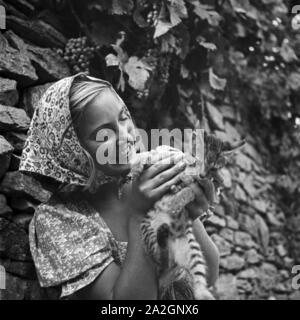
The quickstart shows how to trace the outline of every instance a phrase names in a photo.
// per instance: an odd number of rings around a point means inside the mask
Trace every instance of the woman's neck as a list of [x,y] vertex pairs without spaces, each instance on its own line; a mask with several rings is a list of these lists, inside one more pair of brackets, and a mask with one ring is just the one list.
[[117,185],[114,181],[113,183],[109,183],[99,187],[99,188],[96,193],[93,194],[89,193],[86,194],[87,200],[91,202],[91,204],[97,208],[101,208],[102,210],[110,208],[112,204],[116,204],[119,200],[118,199],[117,189],[118,191]]

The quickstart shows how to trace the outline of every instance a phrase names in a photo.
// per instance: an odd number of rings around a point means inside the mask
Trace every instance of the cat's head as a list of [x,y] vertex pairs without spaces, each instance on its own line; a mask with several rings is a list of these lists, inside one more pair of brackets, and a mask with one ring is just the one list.
[[204,171],[202,175],[201,173],[201,178],[210,180],[213,184],[216,194],[218,194],[223,187],[224,183],[220,170],[224,167],[232,155],[245,145],[246,141],[242,140],[235,142],[222,141],[222,140],[214,135],[208,134],[205,131],[204,136]]

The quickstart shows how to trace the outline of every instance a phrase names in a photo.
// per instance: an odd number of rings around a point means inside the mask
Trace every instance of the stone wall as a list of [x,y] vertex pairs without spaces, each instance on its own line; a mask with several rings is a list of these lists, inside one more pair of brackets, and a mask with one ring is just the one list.
[[[206,224],[207,229],[220,250],[220,277],[218,281],[216,293],[220,299],[299,299],[300,293],[291,289],[291,269],[293,264],[300,263],[300,234],[296,232],[300,222],[297,218],[288,220],[277,202],[276,190],[274,189],[275,177],[269,168],[265,150],[261,143],[247,132],[242,121],[242,115],[238,114],[227,104],[218,109],[208,103],[207,108],[207,129],[224,139],[235,140],[246,134],[248,142],[247,146],[233,158],[229,165],[222,172],[225,183],[225,191],[220,199],[220,204],[215,207],[215,214]],[[0,264],[6,268],[7,290],[0,290],[0,299],[51,299],[52,297],[39,287],[28,245],[28,226],[37,205],[49,198],[50,194],[33,178],[18,172],[19,160],[34,108],[41,95],[51,83],[70,74],[69,68],[52,48],[61,48],[66,41],[65,37],[52,26],[44,21],[37,19],[29,20],[26,15],[34,13],[34,5],[25,1],[13,1],[14,6],[8,5],[7,30],[0,33]]]

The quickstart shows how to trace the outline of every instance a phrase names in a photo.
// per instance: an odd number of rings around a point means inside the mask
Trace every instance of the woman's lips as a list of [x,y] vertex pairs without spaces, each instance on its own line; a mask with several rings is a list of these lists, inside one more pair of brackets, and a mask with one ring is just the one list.
[[126,146],[128,147],[124,150],[118,152],[117,157],[117,161],[120,162],[122,161],[122,164],[128,164],[131,156],[132,154],[132,147]]

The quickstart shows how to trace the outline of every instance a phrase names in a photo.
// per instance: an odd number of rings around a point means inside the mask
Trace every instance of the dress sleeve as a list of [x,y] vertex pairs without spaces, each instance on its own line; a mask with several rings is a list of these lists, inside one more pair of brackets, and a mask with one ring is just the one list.
[[114,259],[112,253],[110,231],[99,214],[86,211],[84,213],[71,210],[63,206],[53,206],[45,204],[41,204],[37,208],[29,227],[29,239],[31,252],[34,262],[39,282],[42,287],[62,286],[60,298],[67,296],[92,282]]

